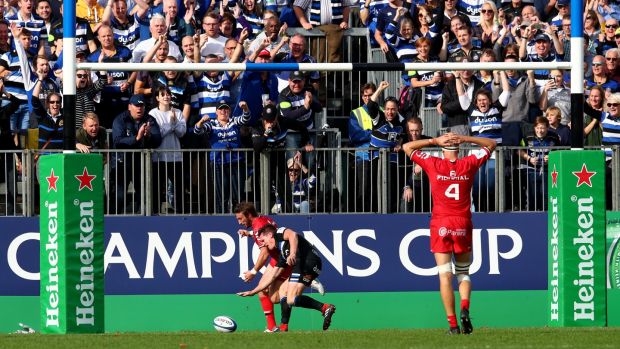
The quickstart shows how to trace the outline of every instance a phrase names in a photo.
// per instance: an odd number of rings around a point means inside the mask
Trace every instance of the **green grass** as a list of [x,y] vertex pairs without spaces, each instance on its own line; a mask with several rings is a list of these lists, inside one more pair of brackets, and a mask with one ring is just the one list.
[[264,348],[272,349],[283,348],[291,349],[304,348],[320,349],[329,348],[557,348],[618,348],[620,341],[620,328],[507,328],[501,329],[481,328],[475,330],[473,335],[447,336],[444,329],[386,330],[351,331],[339,330],[326,332],[312,331],[293,331],[288,333],[272,334],[250,331],[225,334],[210,332],[133,333],[115,333],[96,335],[42,335],[38,334],[20,335],[0,335],[0,349],[25,348],[98,348],[131,349],[146,348],[150,349],[163,348],[196,349],[239,348],[247,349]]

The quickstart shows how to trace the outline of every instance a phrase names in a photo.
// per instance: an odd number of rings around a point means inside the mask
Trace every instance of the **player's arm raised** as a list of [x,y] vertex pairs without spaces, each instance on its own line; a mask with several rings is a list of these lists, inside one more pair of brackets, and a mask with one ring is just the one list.
[[421,149],[425,147],[436,146],[446,146],[451,144],[454,142],[454,138],[453,134],[449,133],[436,138],[424,139],[419,140],[411,141],[402,145],[402,149],[409,158],[414,150]]
[[482,147],[485,147],[492,153],[496,147],[497,144],[495,140],[488,138],[478,137],[459,135],[455,135],[455,136],[459,141],[459,143],[463,143],[467,142],[469,143],[473,143]]
[[266,277],[263,277],[257,286],[253,290],[241,292],[236,294],[243,297],[252,296],[262,291],[271,285],[278,277],[282,272],[285,269],[281,267],[277,267],[268,270]]

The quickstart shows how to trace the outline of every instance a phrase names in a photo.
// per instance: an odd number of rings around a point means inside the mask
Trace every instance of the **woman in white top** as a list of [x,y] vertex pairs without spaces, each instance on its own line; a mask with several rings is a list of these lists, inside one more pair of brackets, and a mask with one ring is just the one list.
[[[178,212],[182,212],[181,206],[183,201],[182,168],[182,152],[169,150],[181,150],[180,138],[184,136],[186,132],[186,123],[181,110],[172,107],[171,103],[172,97],[170,89],[165,86],[160,86],[153,94],[155,97],[155,103],[157,107],[151,110],[148,114],[154,117],[158,124],[161,132],[162,141],[160,145],[153,154],[153,181],[152,190],[153,210],[154,214],[158,214],[160,210],[162,201],[168,202],[171,207]],[[168,189],[168,182],[171,182],[173,189],[171,193]]]

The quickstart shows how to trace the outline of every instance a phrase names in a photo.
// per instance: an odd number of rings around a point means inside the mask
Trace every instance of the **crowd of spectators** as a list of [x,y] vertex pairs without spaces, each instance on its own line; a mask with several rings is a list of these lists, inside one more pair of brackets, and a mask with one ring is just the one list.
[[[76,61],[81,62],[133,62],[137,63],[218,62],[292,63],[341,62],[343,33],[352,26],[368,28],[371,47],[381,51],[389,62],[549,62],[570,60],[570,11],[583,12],[585,47],[585,85],[589,112],[584,117],[585,146],[620,145],[618,111],[620,91],[620,5],[611,0],[586,0],[582,9],[571,9],[569,0],[291,0],[76,0]],[[273,196],[287,192],[295,196],[286,210],[306,212],[315,201],[309,193],[317,190],[317,127],[317,116],[326,106],[324,86],[330,75],[323,72],[149,71],[76,71],[76,116],[77,150],[84,152],[100,149],[155,149],[163,152],[153,157],[152,197],[168,202],[170,210],[183,213],[184,189],[176,182],[187,175],[180,164],[188,157],[175,149],[219,149],[210,156],[210,169],[202,175],[213,174],[216,185],[214,212],[227,212],[241,199],[239,185],[259,169],[248,167],[243,154],[233,149],[292,149],[274,153]],[[401,162],[396,155],[403,140],[419,137],[423,126],[417,117],[420,108],[435,108],[450,132],[493,138],[499,145],[541,147],[570,144],[570,77],[567,71],[554,70],[508,71],[408,71],[397,81],[370,82],[360,87],[361,107],[351,111],[348,134],[350,147],[389,148],[391,166]],[[62,95],[63,11],[60,0],[0,0],[0,82],[2,86],[2,149],[26,148],[36,138],[39,150],[63,149]],[[110,212],[140,212],[141,171],[136,153],[117,153],[110,158]],[[373,191],[378,151],[356,151],[353,164],[368,162],[370,166],[355,167],[359,203],[363,211],[377,209]],[[416,169],[405,180],[386,178],[406,185],[390,188],[390,198],[429,207],[414,195],[420,173]],[[524,161],[524,167],[543,174],[548,156],[544,151],[511,152],[507,163]],[[480,197],[493,197],[494,160],[479,173]],[[324,35],[309,46],[303,34],[287,35],[288,28],[319,29]],[[398,96],[382,96],[389,85],[398,85]],[[528,175],[537,189],[547,176]],[[22,164],[1,169],[6,178],[10,167],[19,172]],[[480,209],[491,209],[484,200],[475,200]],[[528,194],[536,199],[545,194],[535,190]],[[111,141],[106,143],[105,129],[111,130]],[[128,196],[128,183],[133,183],[132,196]],[[162,207],[156,204],[152,211],[159,214]],[[390,205],[389,211],[399,210],[398,205]],[[362,199],[371,192],[372,200]]]

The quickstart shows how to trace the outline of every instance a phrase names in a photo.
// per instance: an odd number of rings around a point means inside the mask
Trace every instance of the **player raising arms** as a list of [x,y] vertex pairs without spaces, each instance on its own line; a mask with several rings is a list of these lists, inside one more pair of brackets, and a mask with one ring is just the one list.
[[302,294],[305,287],[309,287],[312,281],[316,279],[321,272],[322,264],[321,257],[311,244],[302,236],[290,229],[283,227],[277,228],[273,225],[267,224],[259,230],[258,237],[270,251],[279,251],[280,257],[275,267],[267,272],[256,287],[252,291],[239,292],[238,295],[245,297],[259,293],[271,286],[291,265],[293,269],[289,279],[286,296],[281,299],[282,311],[282,324],[287,327],[291,310],[293,306],[301,307],[321,311],[324,319],[323,324],[323,330],[327,330],[330,326],[332,317],[336,310],[334,305],[320,302],[308,296]]
[[[471,263],[472,240],[471,193],[475,175],[480,167],[487,161],[496,146],[496,142],[488,138],[472,137],[448,133],[436,138],[412,141],[403,145],[402,149],[411,160],[422,167],[429,177],[431,188],[433,205],[430,226],[430,239],[431,251],[434,255],[438,269],[441,296],[450,327],[448,334],[460,334],[461,330],[457,323],[455,312],[455,301],[452,283],[452,259],[455,267],[461,301],[461,310],[460,317],[463,334],[469,334],[474,330],[469,316],[471,285],[469,270]],[[462,158],[458,157],[459,147],[463,143],[473,143],[482,147],[482,151]],[[428,146],[441,146],[443,151],[443,159],[418,150]]]
[[[255,242],[260,249],[260,253],[254,266],[243,274],[243,281],[250,282],[266,263],[269,257],[271,257],[270,263],[265,274],[261,278],[261,280],[265,278],[269,270],[275,266],[279,258],[279,254],[277,250],[271,251],[258,239],[258,230],[268,224],[277,226],[275,222],[270,218],[266,216],[259,216],[254,205],[248,202],[240,202],[234,209],[235,216],[239,224],[252,230],[239,229],[239,234],[246,237],[252,236]],[[280,302],[280,295],[286,294],[287,286],[292,267],[287,270],[283,271],[279,278],[267,288],[260,292],[259,299],[265,315],[267,323],[267,328],[264,332],[279,332],[280,330],[287,331],[289,325],[278,327],[275,320],[273,304]],[[312,287],[317,290],[320,294],[324,294],[324,287],[318,280],[314,280]]]

